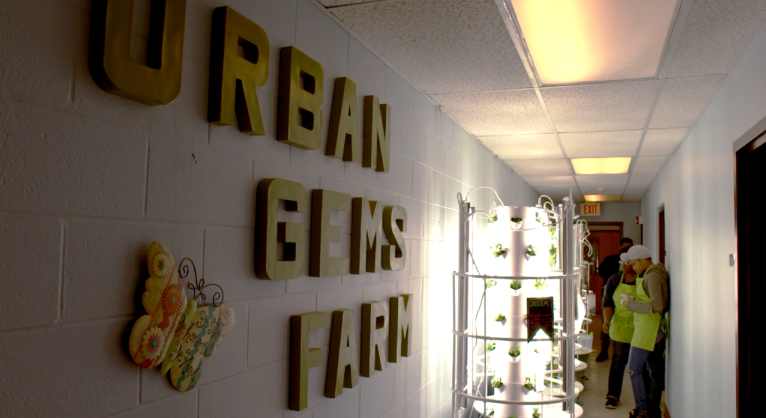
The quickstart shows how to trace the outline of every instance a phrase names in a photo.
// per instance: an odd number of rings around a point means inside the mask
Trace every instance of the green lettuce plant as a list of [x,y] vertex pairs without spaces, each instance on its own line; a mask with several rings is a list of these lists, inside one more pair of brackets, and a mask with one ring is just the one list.
[[491,245],[490,249],[495,258],[497,258],[506,254],[507,253],[507,249],[503,248],[502,244],[498,243],[493,248]]
[[530,244],[527,249],[526,252],[526,254],[531,256],[535,256],[537,255],[535,246]]
[[499,377],[497,377],[492,379],[491,383],[494,388],[499,388],[504,385],[503,384],[502,379]]
[[508,352],[510,356],[515,358],[516,357],[520,356],[521,352],[521,346],[520,344],[515,347],[512,347]]
[[505,315],[503,313],[499,313],[494,317],[494,321],[500,322],[501,321],[506,319]]

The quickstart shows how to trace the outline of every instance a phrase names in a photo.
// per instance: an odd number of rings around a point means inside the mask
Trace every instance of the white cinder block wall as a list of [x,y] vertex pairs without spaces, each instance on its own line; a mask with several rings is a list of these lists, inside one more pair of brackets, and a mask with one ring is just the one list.
[[671,325],[669,382],[667,403],[673,418],[732,416],[736,408],[736,371],[737,281],[736,268],[728,265],[728,254],[736,253],[736,236],[734,212],[734,142],[757,124],[763,125],[766,114],[766,74],[762,71],[766,63],[766,33],[762,32],[755,40],[748,54],[735,70],[730,73],[722,89],[681,146],[669,160],[642,200],[645,242],[653,251],[656,260],[658,253],[657,212],[664,205],[666,216],[667,265],[670,272],[671,294]]
[[[188,0],[183,87],[180,96],[169,106],[149,107],[105,93],[96,86],[87,70],[90,0],[4,0],[0,2],[0,222],[0,295],[4,313],[0,318],[0,411],[2,417],[333,417],[448,417],[450,405],[451,320],[450,271],[456,268],[457,213],[455,195],[478,185],[494,185],[507,204],[535,204],[536,192],[367,49],[307,0]],[[408,261],[405,271],[323,278],[304,277],[280,282],[257,280],[253,274],[254,192],[259,179],[275,176],[301,182],[307,189],[326,188],[406,207],[409,217],[407,237]],[[152,240],[163,240],[177,258],[191,257],[207,281],[220,283],[236,315],[236,325],[213,356],[204,360],[200,385],[189,393],[176,392],[158,370],[141,370],[126,352],[126,339],[137,316],[143,314],[140,299],[146,274],[145,251]],[[299,413],[287,410],[288,315],[317,310],[354,308],[359,329],[360,304],[407,292],[415,294],[414,354],[371,378],[360,377],[359,385],[333,401],[322,396],[325,365],[311,370],[309,408]],[[323,149],[304,151],[274,141],[279,47],[294,45],[324,65],[325,76],[324,118],[329,117],[334,78],[347,75],[357,83],[359,97],[374,94],[393,107],[391,173],[383,174],[323,156]],[[234,128],[206,124],[210,27],[213,8],[228,4],[263,27],[270,37],[272,62],[268,84],[258,90],[267,136],[250,138]],[[348,215],[333,219],[343,226],[343,244],[332,250],[339,256],[348,253]],[[471,197],[480,208],[489,205],[488,193],[478,192]],[[327,347],[328,334],[312,334],[312,344]]]

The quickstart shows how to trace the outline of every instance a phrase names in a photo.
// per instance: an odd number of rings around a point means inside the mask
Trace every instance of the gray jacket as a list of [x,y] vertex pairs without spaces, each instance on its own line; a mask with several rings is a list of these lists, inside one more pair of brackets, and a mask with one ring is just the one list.
[[669,274],[665,267],[662,263],[656,263],[648,268],[645,273],[642,286],[644,291],[650,298],[652,302],[643,302],[633,301],[629,302],[628,307],[630,311],[641,313],[652,313],[653,309],[663,314],[667,311],[669,304],[668,284]]

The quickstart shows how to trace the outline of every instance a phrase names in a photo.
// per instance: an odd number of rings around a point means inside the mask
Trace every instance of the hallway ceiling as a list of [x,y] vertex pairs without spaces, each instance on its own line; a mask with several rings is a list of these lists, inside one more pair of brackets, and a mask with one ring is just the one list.
[[[600,82],[552,86],[541,85],[533,62],[520,39],[518,25],[509,13],[511,0],[318,0],[352,33],[419,89],[433,100],[462,127],[474,135],[540,192],[559,200],[571,190],[578,200],[589,194],[621,194],[624,201],[638,201],[655,177],[711,102],[728,72],[735,67],[766,20],[766,0],[684,0],[679,2],[657,75],[648,79]],[[633,158],[628,174],[592,175],[575,175],[570,158],[627,156]],[[513,0],[514,4],[538,0]],[[580,0],[585,4],[599,0]]]

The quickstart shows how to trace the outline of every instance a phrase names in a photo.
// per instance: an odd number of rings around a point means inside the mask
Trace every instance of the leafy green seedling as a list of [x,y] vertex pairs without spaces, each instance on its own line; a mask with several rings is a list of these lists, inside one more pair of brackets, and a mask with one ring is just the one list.
[[494,351],[496,348],[496,343],[493,341],[491,341],[486,344],[486,351],[489,352]]
[[507,249],[503,248],[502,244],[497,243],[494,247],[490,247],[490,249],[495,258],[497,258],[507,253]]
[[535,246],[530,244],[527,249],[526,252],[526,254],[531,256],[535,256],[537,255]]
[[510,288],[514,290],[518,290],[521,289],[522,286],[519,280],[515,280],[511,282],[510,287]]
[[539,223],[544,226],[546,226],[546,222],[541,218],[540,219],[540,214],[541,213],[537,212],[535,214],[535,220]]
[[534,418],[541,418],[541,415],[538,408],[534,408],[533,417]]
[[491,383],[494,388],[499,388],[502,386],[503,386],[502,378],[498,377],[492,379]]
[[493,279],[490,279],[486,281],[486,286],[487,288],[491,288],[497,285],[497,281]]
[[494,318],[494,320],[498,322],[502,321],[506,319],[505,315],[502,313],[498,313]]
[[534,285],[535,289],[539,290],[543,290],[544,287],[548,285],[547,284],[545,281],[545,279],[536,279]]
[[534,390],[535,388],[535,384],[533,383],[532,382],[530,377],[526,377],[525,379],[526,383],[524,385],[525,388],[529,390]]
[[488,218],[488,223],[491,224],[498,221],[498,216],[499,215],[495,214],[489,217]]
[[520,356],[521,352],[521,346],[520,344],[515,347],[512,347],[509,352],[509,355],[514,358]]

